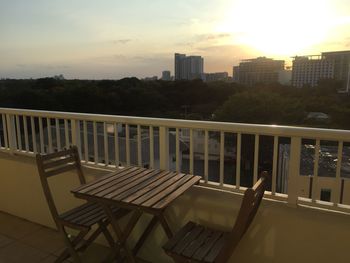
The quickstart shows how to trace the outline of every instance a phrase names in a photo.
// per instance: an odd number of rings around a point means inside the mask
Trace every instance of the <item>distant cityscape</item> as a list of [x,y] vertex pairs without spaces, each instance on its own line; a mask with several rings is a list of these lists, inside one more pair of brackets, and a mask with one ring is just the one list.
[[[297,56],[293,57],[292,66],[286,68],[284,60],[276,60],[272,58],[260,57],[241,60],[239,65],[233,66],[232,77],[230,77],[228,72],[224,72],[204,73],[204,57],[192,55],[188,56],[185,54],[175,53],[174,58],[174,75],[172,75],[170,70],[163,70],[161,80],[167,81],[180,80],[189,80],[200,79],[207,82],[216,81],[223,81],[239,83],[247,86],[251,86],[257,83],[279,83],[283,85],[289,85],[297,88],[317,86],[320,80],[331,79],[341,82],[343,92],[349,92],[350,88],[350,50],[348,51],[322,52],[320,55],[311,55]],[[143,79],[149,81],[159,79],[155,76]]]

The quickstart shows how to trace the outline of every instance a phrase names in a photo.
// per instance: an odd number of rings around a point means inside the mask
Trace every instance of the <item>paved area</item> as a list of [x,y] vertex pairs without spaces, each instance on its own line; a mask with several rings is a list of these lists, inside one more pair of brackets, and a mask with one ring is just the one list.
[[[19,218],[2,212],[0,210],[0,263],[49,263],[54,262],[57,257],[63,249],[64,245],[61,236],[54,230]],[[82,255],[83,262],[93,263],[94,262],[100,262],[109,254],[109,248],[100,245],[94,244]],[[69,259],[65,262],[71,262]]]

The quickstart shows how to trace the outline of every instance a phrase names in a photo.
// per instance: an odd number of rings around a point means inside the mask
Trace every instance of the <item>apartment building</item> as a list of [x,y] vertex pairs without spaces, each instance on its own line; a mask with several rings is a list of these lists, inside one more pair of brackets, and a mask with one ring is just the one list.
[[313,87],[317,85],[320,80],[325,79],[334,79],[342,82],[343,89],[349,92],[350,78],[350,51],[337,51],[333,52],[324,52],[319,55],[298,56],[294,57],[293,63],[292,78],[292,85],[296,87],[300,88],[304,86],[309,86]]
[[262,57],[257,58],[253,59],[242,60],[238,66],[233,67],[233,77],[234,81],[244,85],[251,86],[257,83],[275,83],[279,81],[279,76],[280,72],[284,70],[285,60],[275,60],[270,58]]
[[334,77],[334,65],[333,60],[327,59],[321,56],[317,55],[311,55],[309,56],[298,56],[294,57],[293,63],[292,76],[292,86],[299,88],[306,86],[310,86],[312,87],[316,86],[321,79],[330,79]]
[[175,53],[175,80],[188,80],[199,79],[203,79],[204,73],[204,59],[200,56],[187,56],[184,54]]

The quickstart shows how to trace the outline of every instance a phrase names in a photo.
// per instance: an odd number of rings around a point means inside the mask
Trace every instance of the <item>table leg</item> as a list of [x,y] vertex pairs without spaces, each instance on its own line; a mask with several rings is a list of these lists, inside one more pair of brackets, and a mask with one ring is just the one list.
[[[127,244],[126,241],[127,236],[123,234],[123,233],[116,219],[113,214],[112,209],[107,205],[103,205],[104,210],[109,219],[113,229],[114,230],[118,240],[117,240],[116,244],[115,249],[119,249],[119,247],[123,248],[124,249],[126,254],[127,262],[136,263],[135,259],[132,254],[131,250],[129,249]],[[127,229],[131,227],[130,220],[127,226]],[[135,225],[137,221],[135,223],[131,221]],[[128,230],[130,234],[131,231]]]
[[164,213],[159,213],[157,216],[166,234],[169,239],[173,237],[173,234],[164,216]]
[[155,216],[153,216],[153,217],[149,223],[133,249],[133,254],[136,256],[139,250],[142,246],[146,240],[148,236],[158,221],[158,218]]

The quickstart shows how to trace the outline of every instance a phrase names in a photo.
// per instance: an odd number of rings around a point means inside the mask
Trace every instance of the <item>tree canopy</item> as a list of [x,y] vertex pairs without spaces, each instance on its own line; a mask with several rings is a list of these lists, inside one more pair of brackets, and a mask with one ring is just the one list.
[[[335,81],[329,80],[321,81],[318,87],[299,89],[278,84],[258,84],[253,87],[245,87],[234,83],[220,82],[212,82],[206,83],[199,80],[189,81],[143,81],[136,78],[127,78],[119,80],[67,80],[51,78],[15,80],[10,79],[0,80],[0,107],[76,112],[158,117],[195,119],[251,123],[314,126],[332,128],[350,129],[350,97],[336,92],[340,84]],[[309,112],[321,112],[330,116],[329,120],[325,121],[312,120],[307,118]]]

